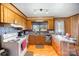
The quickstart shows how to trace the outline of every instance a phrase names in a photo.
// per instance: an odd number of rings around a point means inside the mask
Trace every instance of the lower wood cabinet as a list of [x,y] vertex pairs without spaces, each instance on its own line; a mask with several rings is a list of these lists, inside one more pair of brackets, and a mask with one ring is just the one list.
[[58,54],[59,55],[63,55],[61,53],[61,49],[60,45],[57,41],[56,38],[53,37],[52,40],[52,45],[55,50]]
[[71,43],[64,41],[57,41],[59,40],[53,37],[52,40],[52,45],[55,50],[58,54],[58,55],[63,56],[64,56],[77,55],[76,52],[76,45],[73,44],[75,43]]
[[27,43],[34,45],[39,45],[37,44],[41,45],[42,43],[42,45],[46,44],[45,41],[45,37],[42,35],[36,35],[38,36],[34,35],[29,35],[29,39],[28,40],[29,42]]
[[61,41],[60,46],[61,44],[61,50],[62,56],[69,56],[69,43],[67,42]]

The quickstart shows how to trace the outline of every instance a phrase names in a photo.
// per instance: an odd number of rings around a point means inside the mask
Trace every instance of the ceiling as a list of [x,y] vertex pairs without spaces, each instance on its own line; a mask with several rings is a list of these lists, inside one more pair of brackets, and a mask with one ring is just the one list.
[[[21,11],[28,17],[34,17],[47,16],[61,17],[66,17],[74,15],[79,13],[79,3],[12,3]],[[35,14],[34,8],[35,9],[42,9],[40,8],[45,9],[49,10],[48,11],[47,15],[46,13],[39,14],[41,13],[39,13]]]

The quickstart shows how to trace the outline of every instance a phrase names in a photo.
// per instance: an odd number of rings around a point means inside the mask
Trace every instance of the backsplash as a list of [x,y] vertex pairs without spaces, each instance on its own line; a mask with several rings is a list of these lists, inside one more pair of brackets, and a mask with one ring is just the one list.
[[0,35],[7,33],[14,33],[19,31],[11,27],[0,27]]

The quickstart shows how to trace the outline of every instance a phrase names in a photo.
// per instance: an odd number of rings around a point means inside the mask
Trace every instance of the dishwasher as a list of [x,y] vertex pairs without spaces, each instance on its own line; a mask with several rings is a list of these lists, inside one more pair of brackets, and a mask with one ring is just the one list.
[[47,43],[51,43],[51,40],[52,36],[50,35],[46,35],[45,38],[45,42]]

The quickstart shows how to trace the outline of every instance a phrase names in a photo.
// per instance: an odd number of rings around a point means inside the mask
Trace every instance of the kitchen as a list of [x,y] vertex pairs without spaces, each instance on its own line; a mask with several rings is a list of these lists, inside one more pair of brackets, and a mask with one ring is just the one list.
[[0,55],[3,56],[7,55],[8,56],[79,56],[79,4],[77,3],[69,3],[71,4],[65,3],[66,4],[60,3],[61,4],[54,3],[40,4],[24,3],[0,3]]

